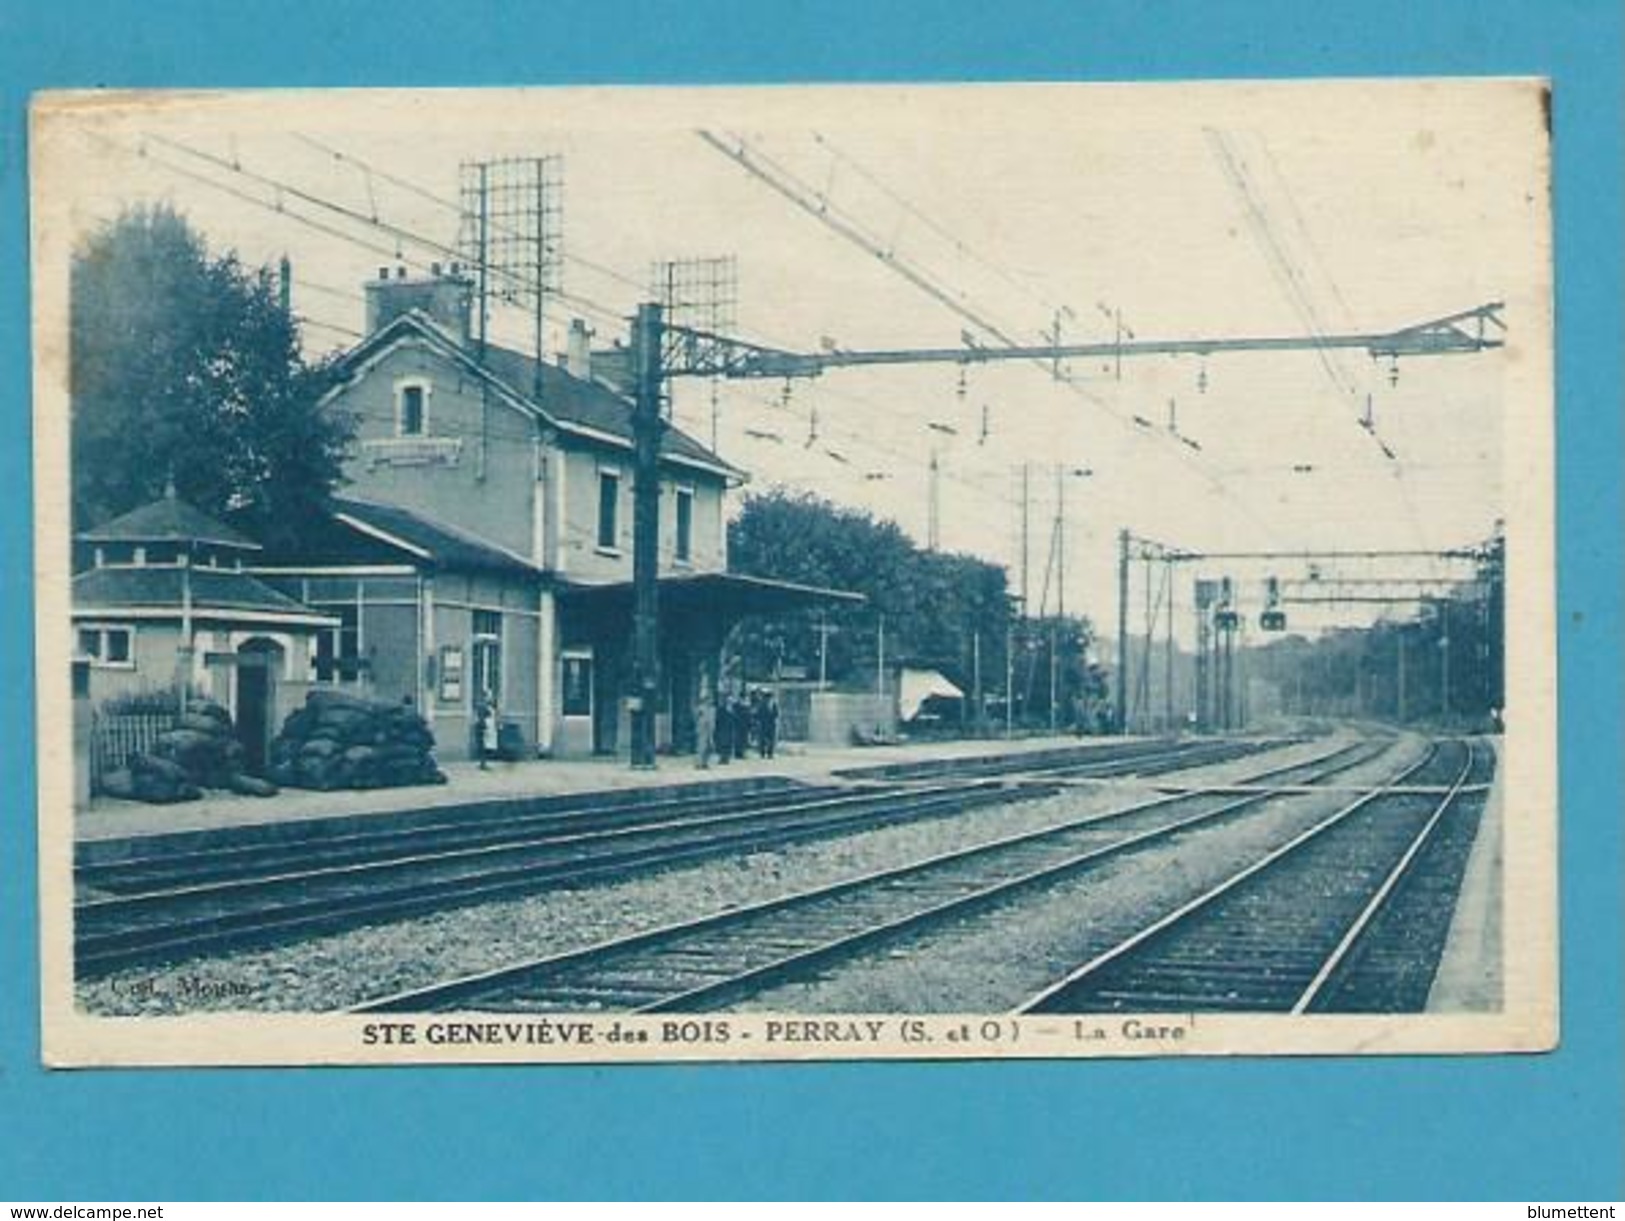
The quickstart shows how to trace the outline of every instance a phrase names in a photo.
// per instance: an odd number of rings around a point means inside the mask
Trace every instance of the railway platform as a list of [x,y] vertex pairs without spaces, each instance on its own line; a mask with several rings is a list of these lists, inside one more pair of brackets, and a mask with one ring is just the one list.
[[1427,1011],[1449,1013],[1494,1012],[1503,1004],[1503,960],[1502,921],[1504,893],[1502,827],[1504,773],[1498,767],[1461,883],[1448,934],[1427,1003]]
[[488,771],[466,761],[443,764],[448,784],[371,790],[321,792],[289,789],[267,799],[211,792],[201,800],[170,805],[150,805],[101,797],[75,813],[74,836],[81,848],[97,844],[109,851],[117,841],[259,827],[274,837],[276,825],[436,811],[497,801],[565,799],[584,794],[682,790],[689,796],[709,788],[721,794],[746,791],[779,781],[834,783],[842,770],[1052,750],[1061,747],[1107,746],[1127,739],[1044,736],[1011,740],[990,739],[903,744],[874,747],[805,747],[791,742],[771,759],[752,757],[700,770],[689,756],[662,758],[654,770],[632,770],[622,757],[492,763]]

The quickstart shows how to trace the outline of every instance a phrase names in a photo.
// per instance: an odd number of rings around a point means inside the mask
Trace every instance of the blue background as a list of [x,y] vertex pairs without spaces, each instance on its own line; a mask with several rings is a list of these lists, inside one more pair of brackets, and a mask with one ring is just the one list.
[[[0,1133],[0,1200],[632,1196],[958,1196],[1619,1199],[1623,1195],[1622,788],[1621,458],[1622,252],[1622,9],[1617,0],[1389,0],[1359,4],[951,2],[925,7],[827,2],[533,5],[401,0],[369,10],[356,4],[0,0],[0,665]],[[1502,1058],[598,1069],[324,1070],[45,1073],[39,1066],[32,740],[15,728],[32,724],[25,114],[28,92],[45,87],[1096,79],[1538,73],[1555,77],[1563,749],[1563,1048],[1554,1055]]]

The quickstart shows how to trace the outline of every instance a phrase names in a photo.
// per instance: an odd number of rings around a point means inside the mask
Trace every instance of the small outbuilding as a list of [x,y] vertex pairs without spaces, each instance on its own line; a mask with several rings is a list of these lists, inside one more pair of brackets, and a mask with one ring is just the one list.
[[246,767],[257,774],[265,768],[268,745],[285,716],[304,701],[321,640],[340,629],[340,621],[274,589],[245,570],[245,561],[260,551],[259,544],[179,498],[171,487],[163,498],[76,536],[71,600],[76,655],[88,665],[91,707],[115,698],[183,689],[206,696],[229,709],[244,747]]

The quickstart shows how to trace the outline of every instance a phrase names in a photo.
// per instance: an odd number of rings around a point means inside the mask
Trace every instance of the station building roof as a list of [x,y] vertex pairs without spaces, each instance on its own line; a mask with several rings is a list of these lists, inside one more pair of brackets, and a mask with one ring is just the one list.
[[189,582],[192,613],[201,616],[251,618],[267,616],[318,625],[336,621],[277,591],[247,572],[201,566],[156,565],[152,566],[109,566],[89,569],[72,578],[71,599],[74,615],[81,618],[94,615],[160,617],[179,617],[187,594],[185,584]]
[[[632,402],[608,387],[573,375],[559,366],[495,344],[482,347],[464,343],[421,310],[413,309],[398,315],[343,355],[339,369],[360,373],[374,357],[408,334],[415,335],[445,357],[492,386],[506,402],[543,424],[565,433],[630,451],[634,443]],[[677,427],[668,425],[662,432],[661,459],[707,472],[732,483],[744,482],[747,474]],[[327,395],[330,399],[342,393],[346,386],[342,382]]]
[[302,529],[296,550],[266,552],[259,565],[268,570],[295,570],[321,567],[397,565],[444,570],[486,572],[532,579],[541,577],[543,572],[526,558],[476,536],[402,507],[347,497],[335,497],[330,514]]

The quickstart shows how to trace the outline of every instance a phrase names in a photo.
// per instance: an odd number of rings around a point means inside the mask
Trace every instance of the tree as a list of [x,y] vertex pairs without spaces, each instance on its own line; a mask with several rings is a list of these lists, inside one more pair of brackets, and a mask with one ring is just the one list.
[[266,269],[251,274],[232,253],[211,257],[204,241],[172,208],[130,208],[93,235],[73,257],[71,276],[70,390],[72,421],[72,498],[76,528],[83,528],[157,498],[172,477],[179,494],[207,512],[230,517],[261,537],[285,537],[325,500],[340,478],[342,452],[353,430],[349,419],[316,406],[330,379],[326,368],[304,362],[296,323],[282,306],[274,277]]
[[[741,573],[863,593],[867,604],[750,625],[741,643],[749,671],[762,675],[787,664],[818,674],[822,623],[828,628],[826,670],[829,680],[871,683],[879,646],[879,619],[884,615],[887,657],[938,667],[970,692],[978,659],[983,692],[990,697],[1004,689],[1005,651],[1012,624],[1006,571],[1000,566],[972,556],[921,551],[895,523],[812,496],[776,491],[749,497],[730,529],[730,566]],[[1059,624],[1061,707],[1068,710],[1091,690],[1084,663],[1092,634],[1088,621],[1070,617]],[[1030,703],[1046,721],[1048,716],[1048,651],[1043,653],[1039,698]],[[1030,707],[1022,696],[1029,661],[1016,658],[1017,710]],[[1033,643],[1047,650],[1049,624],[1033,634]]]
[[1405,617],[1381,621],[1367,627],[1330,629],[1313,639],[1290,635],[1253,650],[1258,659],[1257,676],[1277,687],[1279,705],[1290,714],[1382,719],[1402,723],[1490,726],[1496,723],[1504,701],[1502,556],[1498,545],[1481,563],[1477,582],[1428,601]]

